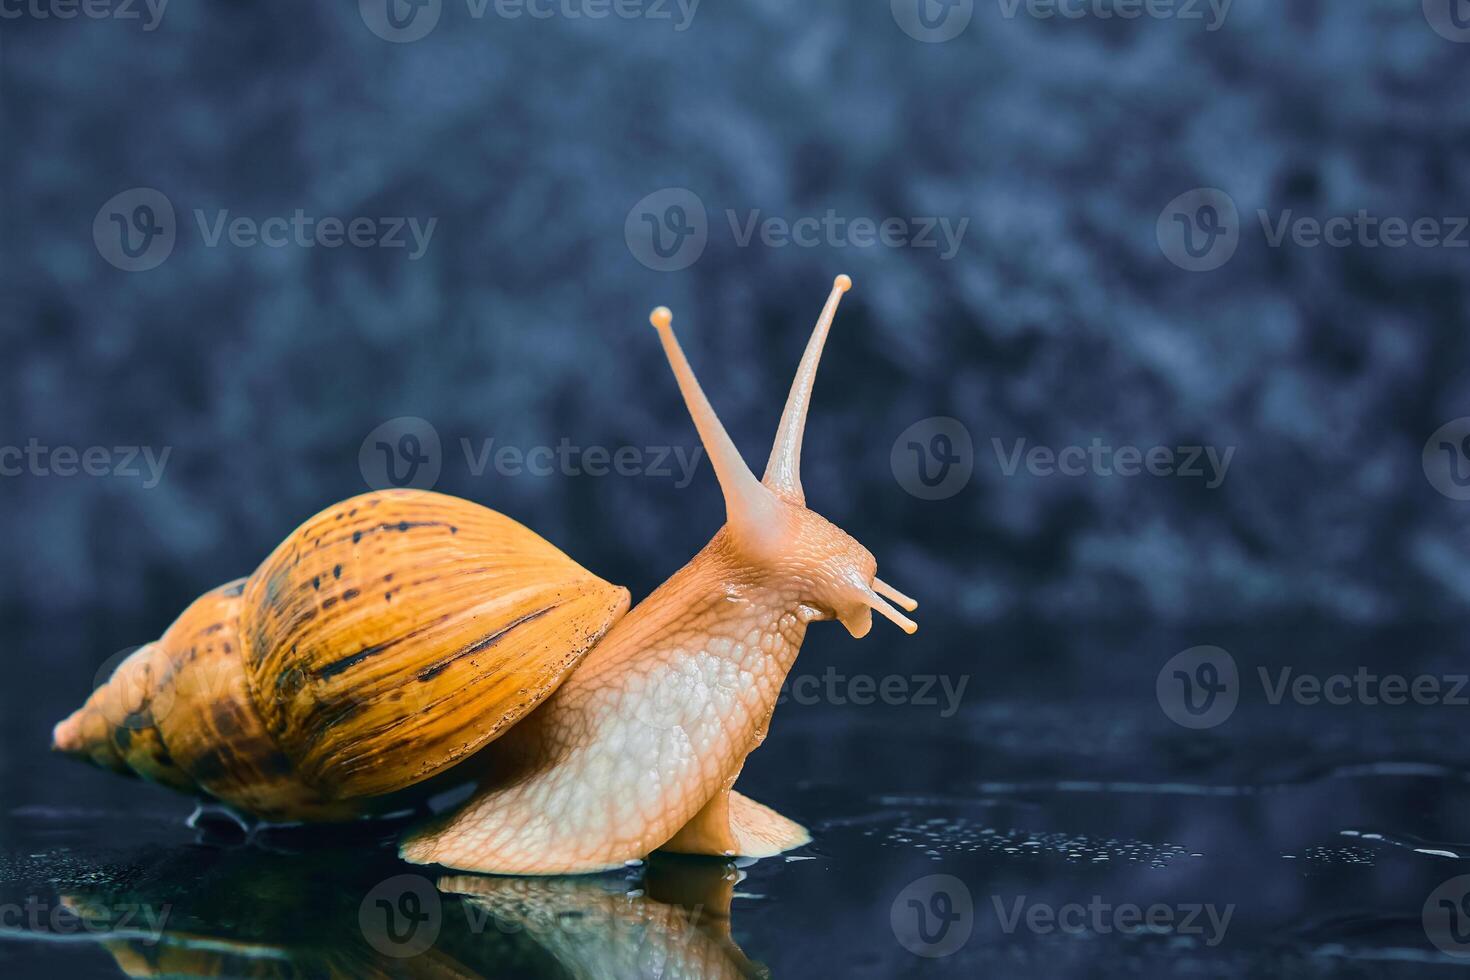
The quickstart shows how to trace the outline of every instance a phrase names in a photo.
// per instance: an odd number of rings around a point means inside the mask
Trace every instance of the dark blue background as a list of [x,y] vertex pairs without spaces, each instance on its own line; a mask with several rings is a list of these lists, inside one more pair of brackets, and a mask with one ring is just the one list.
[[[1176,729],[1158,710],[1153,681],[1168,656],[1199,643],[1222,643],[1250,666],[1462,670],[1457,637],[1470,587],[1465,508],[1426,480],[1419,457],[1432,432],[1470,411],[1469,248],[1270,247],[1256,216],[1448,218],[1470,214],[1470,48],[1438,34],[1416,0],[1236,0],[1219,31],[1192,20],[1005,17],[999,0],[976,0],[971,24],[950,42],[922,44],[900,30],[886,2],[702,0],[687,31],[666,20],[475,18],[456,0],[422,41],[387,44],[348,2],[172,3],[153,32],[139,21],[0,19],[0,275],[0,445],[169,447],[163,480],[26,474],[0,478],[0,618],[6,631],[0,780],[8,806],[98,800],[103,821],[133,806],[188,808],[184,801],[44,756],[51,723],[83,700],[106,657],[157,636],[196,594],[251,570],[301,519],[367,487],[358,453],[369,432],[400,415],[428,419],[444,442],[439,489],[506,511],[640,598],[702,546],[722,518],[708,466],[686,488],[656,476],[474,476],[458,443],[695,448],[698,444],[646,316],[667,303],[709,396],[753,466],[763,463],[795,363],[834,274],[853,275],[816,389],[804,467],[809,503],[874,550],[884,578],[922,598],[919,635],[907,640],[881,621],[862,643],[832,625],[815,629],[797,670],[971,676],[964,712],[950,719],[914,707],[786,706],[741,787],[812,822],[843,810],[793,798],[809,779],[870,803],[874,792],[981,792],[986,779],[1157,777],[1268,787],[1341,766],[1401,759],[1459,764],[1456,709],[1356,717],[1270,706],[1218,737]],[[1420,837],[1466,839],[1451,791],[1381,793],[1375,785],[1349,806],[1333,790],[1212,824],[1180,810],[1104,823],[1096,833],[1188,842],[1228,877],[1232,847],[1286,826],[1319,844],[1357,807]],[[311,216],[437,218],[427,254],[411,262],[404,249],[207,247],[193,212],[265,219],[302,209]],[[1235,447],[1227,478],[1006,475],[991,444]],[[739,246],[725,214],[821,218],[830,208],[843,217],[969,219],[960,249]],[[92,225],[105,201],[138,186],[158,189],[176,209],[178,243],[157,269],[126,273],[98,253]],[[659,273],[640,264],[624,235],[629,211],[649,193],[688,187],[708,209],[709,246],[687,269]],[[1189,273],[1171,262],[1155,235],[1161,213],[1180,193],[1219,187],[1240,209],[1240,246],[1220,269]],[[895,440],[916,422],[957,417],[973,438],[973,478],[954,497],[919,500],[889,463]],[[887,902],[913,870],[842,869],[863,908],[829,944],[878,935],[888,956],[915,963],[883,934]],[[1277,853],[1235,873],[1234,886],[1309,905]],[[1087,798],[1061,804],[1056,829],[1091,828]],[[1414,933],[1415,890],[1392,913]]]
[[[0,596],[12,615],[147,613],[155,628],[202,589],[250,570],[301,518],[365,487],[356,459],[366,433],[397,415],[427,418],[446,442],[441,488],[511,512],[605,575],[645,591],[700,547],[720,515],[707,469],[684,491],[665,478],[473,477],[457,448],[460,437],[519,445],[697,445],[645,317],[667,302],[716,406],[751,460],[762,461],[802,341],[836,271],[856,278],[819,380],[806,471],[812,504],[871,546],[889,577],[927,600],[926,621],[973,628],[1009,618],[1224,620],[1317,616],[1363,622],[1456,615],[1468,590],[1461,505],[1434,492],[1418,465],[1428,434],[1470,409],[1470,355],[1464,337],[1468,249],[1269,248],[1254,212],[1418,218],[1466,213],[1468,49],[1432,32],[1418,3],[1235,2],[1221,30],[1186,21],[1005,18],[999,3],[981,2],[959,38],[925,45],[900,32],[886,4],[703,2],[685,32],[662,20],[476,19],[454,1],[423,41],[390,45],[369,32],[353,3],[173,4],[152,33],[138,21],[4,21],[5,328],[0,443],[173,447],[159,487],[119,478],[5,478]],[[1237,447],[1219,490],[1187,478],[1005,477],[990,440]],[[934,249],[737,246],[724,213],[971,219],[958,256],[944,262]],[[437,217],[427,255],[409,262],[404,249],[206,247],[192,212],[265,217]],[[638,264],[623,239],[624,218],[643,196],[670,185],[693,189],[710,211],[710,246],[688,270],[660,274]],[[893,440],[915,420],[948,415],[964,421],[976,444],[975,477],[957,497],[930,503],[905,494],[888,465]],[[92,218],[112,195],[140,185],[164,192],[178,212],[178,245],[158,269],[128,274],[105,263],[91,241]],[[1227,190],[1242,213],[1241,247],[1223,269],[1185,273],[1161,254],[1154,223],[1172,197],[1201,185]]]

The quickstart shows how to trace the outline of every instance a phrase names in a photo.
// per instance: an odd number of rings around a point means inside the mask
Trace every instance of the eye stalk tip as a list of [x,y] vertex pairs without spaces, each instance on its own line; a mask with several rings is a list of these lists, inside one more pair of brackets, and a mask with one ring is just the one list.
[[891,615],[884,613],[892,622],[908,635],[912,635],[917,632],[918,626],[914,621],[896,612]]
[[650,315],[650,322],[657,329],[661,331],[669,329],[672,322],[672,313],[667,306],[658,306]]
[[896,609],[880,595],[872,589],[867,589],[866,594],[866,602],[874,610],[888,619],[907,634],[912,635],[917,631],[917,624]]
[[834,281],[834,288],[844,293],[851,289],[853,284],[851,278],[845,274],[839,274]]

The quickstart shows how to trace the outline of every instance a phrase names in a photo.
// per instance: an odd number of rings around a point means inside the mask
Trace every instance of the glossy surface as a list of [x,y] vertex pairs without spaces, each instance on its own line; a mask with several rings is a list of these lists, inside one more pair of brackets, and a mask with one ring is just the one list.
[[[765,748],[751,757],[740,786],[811,828],[815,840],[792,854],[752,864],[730,889],[730,949],[707,912],[722,863],[654,864],[577,881],[492,879],[475,901],[440,891],[439,933],[421,955],[398,959],[376,948],[389,926],[380,898],[397,911],[396,935],[431,902],[382,885],[406,873],[438,882],[442,872],[395,861],[388,828],[369,828],[365,841],[278,839],[267,847],[201,843],[180,822],[188,807],[173,795],[25,751],[0,755],[5,781],[23,795],[1,812],[0,903],[8,909],[0,965],[6,976],[118,977],[117,948],[40,921],[37,937],[22,915],[27,898],[54,909],[61,899],[171,910],[164,942],[152,949],[128,940],[126,955],[186,975],[256,974],[361,975],[369,968],[407,976],[599,976],[597,964],[638,964],[636,975],[739,975],[747,958],[779,977],[1253,975],[1300,977],[1459,976],[1465,963],[1432,945],[1420,915],[1435,888],[1469,871],[1470,783],[1459,769],[1463,706],[1271,702],[1257,673],[1331,676],[1393,649],[1401,673],[1451,678],[1465,670],[1452,636],[1441,630],[1053,631],[986,635],[983,664],[963,687],[923,651],[901,661],[902,636],[855,644],[834,624],[813,626]],[[1157,675],[1175,652],[1206,638],[1231,652],[1244,682],[1239,707],[1217,727],[1193,732],[1169,721],[1156,698]],[[928,912],[929,953],[965,932],[958,918],[941,937],[939,912],[958,916],[969,893],[969,933],[953,952],[935,959],[915,954],[916,901]],[[37,741],[27,707],[13,706],[0,723],[12,751]],[[1132,905],[1172,920],[1121,932],[1112,911]],[[890,705],[856,680],[903,677],[907,701]],[[1046,909],[1055,910],[1081,929],[1046,928]],[[930,875],[957,878],[941,900]],[[963,640],[950,637],[945,664],[964,652]]]

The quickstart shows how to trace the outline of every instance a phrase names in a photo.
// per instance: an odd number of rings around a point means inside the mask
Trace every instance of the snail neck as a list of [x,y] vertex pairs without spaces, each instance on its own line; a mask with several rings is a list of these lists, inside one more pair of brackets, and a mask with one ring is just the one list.
[[685,568],[698,569],[693,587],[702,590],[703,599],[691,603],[698,615],[706,616],[711,642],[705,644],[706,652],[737,660],[747,670],[774,673],[779,683],[791,668],[800,650],[809,622],[833,619],[833,614],[820,608],[812,599],[810,583],[792,565],[780,563],[750,563],[731,543],[726,527],[721,529],[707,547]]
[[[728,795],[748,756],[764,739],[784,681],[796,657],[810,620],[822,617],[819,606],[808,601],[801,579],[780,568],[750,561],[722,529],[702,551],[611,628],[549,698],[494,746],[477,796],[445,827],[404,848],[410,860],[509,873],[607,869],[647,854],[670,840],[713,803],[709,822],[722,842],[729,834]],[[689,837],[701,843],[712,838],[701,823]]]
[[594,647],[572,677],[576,682],[590,684],[608,671],[620,670],[632,664],[697,654],[729,660],[756,677],[775,677],[778,686],[795,661],[809,621],[833,618],[807,600],[801,580],[769,566],[749,562],[735,546],[726,528],[722,528],[700,552],[643,600]]

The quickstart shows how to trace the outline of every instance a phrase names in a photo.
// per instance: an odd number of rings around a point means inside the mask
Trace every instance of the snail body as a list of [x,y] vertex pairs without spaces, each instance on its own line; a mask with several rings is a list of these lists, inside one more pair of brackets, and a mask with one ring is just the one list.
[[[868,633],[875,609],[910,633],[917,627],[888,601],[912,610],[917,604],[875,577],[876,561],[858,542],[806,506],[798,469],[802,438],[818,361],[848,278],[835,282],[797,373],[763,479],[750,472],[704,395],[673,334],[671,314],[661,307],[651,317],[724,494],[727,520],[706,547],[629,613],[627,591],[600,580],[524,527],[486,508],[435,494],[395,490],[352,499],[303,524],[249,579],[202,596],[158,642],[138,651],[54,734],[57,748],[185,790],[192,786],[250,812],[276,819],[337,819],[387,808],[473,756],[477,790],[461,807],[411,832],[400,846],[403,859],[473,871],[527,874],[579,873],[616,868],[655,850],[764,857],[809,841],[804,828],[732,789],[747,756],[763,742],[781,687],[812,621],[836,618],[857,638]],[[235,739],[254,771],[253,793],[200,776],[198,757],[236,763]],[[183,679],[196,661],[223,662],[226,642],[239,654],[216,670],[229,683],[193,684]],[[109,724],[124,708],[131,725]]]

